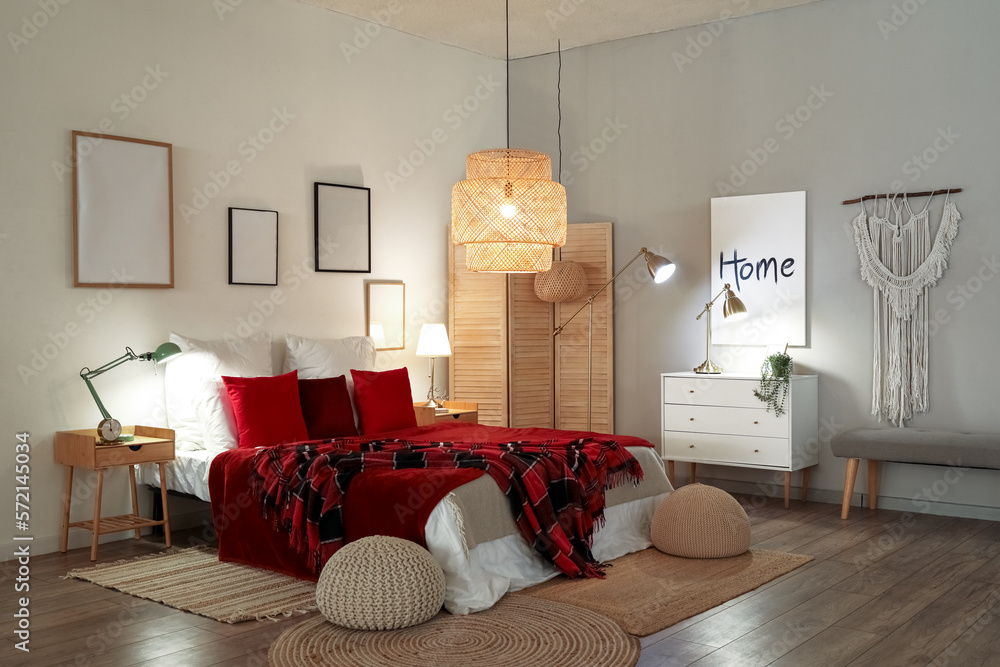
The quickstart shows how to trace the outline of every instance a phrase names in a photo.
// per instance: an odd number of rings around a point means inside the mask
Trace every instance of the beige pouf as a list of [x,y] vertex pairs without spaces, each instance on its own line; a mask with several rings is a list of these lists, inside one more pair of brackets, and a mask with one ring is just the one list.
[[359,630],[384,630],[404,628],[423,623],[436,615],[441,609],[445,596],[445,581],[442,569],[426,549],[411,541],[385,536],[370,536],[348,544],[336,552],[324,566],[316,586],[317,606],[325,618],[336,625]]
[[736,499],[720,489],[696,483],[682,487],[672,492],[663,500],[654,513],[651,528],[651,540],[656,548],[662,552],[672,555],[693,558],[719,558],[736,556],[744,553],[749,549],[751,537],[750,525],[747,515]]

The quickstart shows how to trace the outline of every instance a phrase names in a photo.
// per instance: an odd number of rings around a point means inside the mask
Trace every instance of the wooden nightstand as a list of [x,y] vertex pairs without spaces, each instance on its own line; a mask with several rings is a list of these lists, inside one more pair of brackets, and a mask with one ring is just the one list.
[[[96,561],[99,535],[133,530],[135,539],[140,539],[142,527],[163,525],[166,545],[171,546],[167,502],[166,463],[174,459],[174,431],[170,429],[140,426],[125,426],[122,433],[135,435],[133,441],[104,445],[100,443],[96,429],[56,432],[54,439],[55,461],[66,466],[63,502],[63,517],[60,538],[60,552],[67,552],[69,527],[78,527],[92,531],[91,561]],[[164,519],[160,520],[147,519],[139,516],[134,464],[158,462],[161,482],[161,493]],[[128,466],[133,514],[102,518],[101,511],[104,473],[108,468]],[[73,475],[75,466],[95,470],[97,474],[97,483],[92,520],[69,523],[73,486]]]
[[438,413],[432,408],[426,407],[421,403],[415,403],[414,408],[418,427],[434,423],[455,421],[478,424],[478,404],[473,402],[443,401],[442,405],[448,409],[447,413]]

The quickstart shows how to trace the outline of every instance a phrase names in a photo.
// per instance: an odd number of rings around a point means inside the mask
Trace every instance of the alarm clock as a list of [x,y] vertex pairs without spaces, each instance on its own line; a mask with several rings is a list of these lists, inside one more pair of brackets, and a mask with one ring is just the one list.
[[120,422],[113,418],[106,418],[101,421],[98,426],[98,433],[102,441],[106,443],[114,442],[118,440],[122,431],[122,427]]

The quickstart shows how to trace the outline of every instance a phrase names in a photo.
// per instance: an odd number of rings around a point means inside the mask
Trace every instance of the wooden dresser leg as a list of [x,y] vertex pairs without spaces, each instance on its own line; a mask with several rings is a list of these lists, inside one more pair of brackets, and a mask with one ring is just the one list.
[[848,517],[852,496],[860,460],[856,458],[849,458],[847,464],[841,518],[846,520]]
[[880,461],[868,459],[868,480],[869,502],[869,508],[873,510],[877,509],[877,500],[879,487]]
[[62,524],[60,536],[60,552],[65,553],[68,548],[68,531],[69,527],[73,485],[73,474],[74,470],[73,466],[65,466],[63,502],[63,511]]
[[800,498],[803,503],[807,501],[807,497],[810,483],[811,473],[812,466],[803,469],[802,473],[801,494]]
[[672,487],[675,487],[675,461],[671,460],[667,462],[667,473],[668,479]]
[[[137,495],[135,467],[134,465],[127,465],[128,469],[130,481],[130,486],[132,505],[132,512],[134,516],[138,517],[139,513],[139,508]],[[134,539],[138,540],[141,539],[141,529],[135,527],[134,532]]]
[[92,526],[91,562],[96,561],[100,532],[102,495],[103,491],[104,469],[96,469],[97,479],[97,487],[95,493],[94,509]]
[[692,484],[696,483],[696,469],[697,463],[691,463],[690,478],[690,483]]
[[788,509],[790,505],[790,497],[791,477],[792,473],[789,471],[784,472],[784,508]]
[[171,547],[171,539],[169,521],[169,514],[167,496],[166,463],[161,461],[159,465],[161,497],[164,524],[163,525],[165,540],[165,546]]

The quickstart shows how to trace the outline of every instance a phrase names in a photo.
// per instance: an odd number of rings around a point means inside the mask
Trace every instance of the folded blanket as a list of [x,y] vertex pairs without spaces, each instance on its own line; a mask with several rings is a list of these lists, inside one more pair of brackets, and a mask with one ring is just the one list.
[[585,438],[572,440],[524,441],[505,443],[439,443],[396,440],[343,439],[283,445],[259,450],[255,457],[251,473],[251,490],[260,501],[263,514],[271,514],[275,525],[288,532],[291,546],[301,553],[309,552],[314,571],[319,572],[327,560],[344,544],[343,500],[353,478],[363,470],[424,468],[434,472],[470,468],[486,470],[507,497],[520,532],[527,542],[566,576],[603,577],[603,566],[594,560],[590,550],[595,529],[604,524],[604,491],[627,481],[639,483],[643,472],[637,461],[615,441]]

